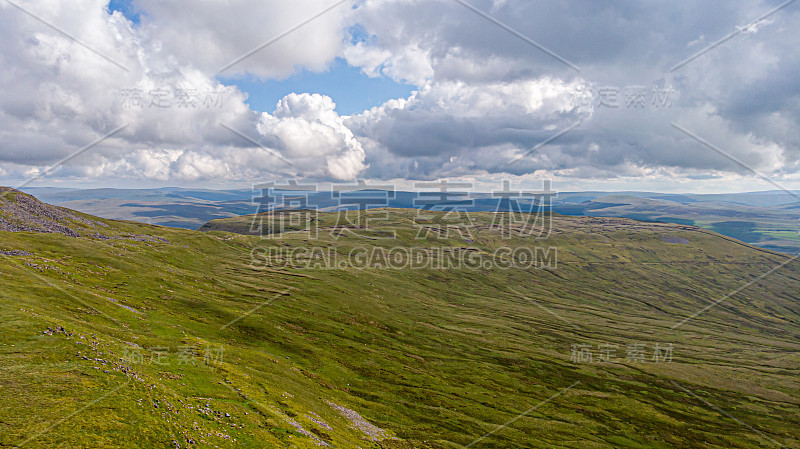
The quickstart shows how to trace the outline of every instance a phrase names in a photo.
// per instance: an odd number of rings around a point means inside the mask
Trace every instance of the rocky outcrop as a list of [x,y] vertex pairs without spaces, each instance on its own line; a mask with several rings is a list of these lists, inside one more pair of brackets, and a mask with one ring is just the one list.
[[0,231],[22,232],[57,233],[72,237],[78,237],[82,235],[80,231],[86,228],[107,227],[104,223],[85,219],[66,209],[46,204],[41,202],[32,196],[8,187],[0,187]]

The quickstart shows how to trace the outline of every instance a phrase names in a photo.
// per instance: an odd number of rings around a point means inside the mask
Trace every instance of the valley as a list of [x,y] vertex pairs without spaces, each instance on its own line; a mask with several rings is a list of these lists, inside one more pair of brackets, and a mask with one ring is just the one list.
[[[43,205],[25,194],[3,191],[4,221],[20,225],[19,218],[6,215],[13,205],[26,204],[27,220],[40,220],[39,229],[0,231],[2,278],[0,292],[0,389],[4,403],[0,415],[0,445],[12,447],[373,447],[377,448],[524,447],[795,447],[800,441],[798,354],[800,264],[789,256],[757,248],[693,226],[609,218],[553,216],[548,239],[493,230],[494,212],[474,212],[468,242],[458,234],[420,236],[413,209],[389,209],[369,230],[343,226],[334,213],[316,213],[307,223],[318,231],[312,239],[302,226],[278,234],[246,235],[228,232],[245,229],[254,217],[215,221],[201,232],[102,219]],[[329,268],[281,263],[255,256],[270,248],[331,248],[344,256],[355,248],[468,248],[492,261],[499,248],[555,248],[555,265],[523,268],[492,264],[452,269]],[[52,232],[44,223],[55,223],[73,232]],[[441,229],[447,222],[436,219],[425,227]],[[258,219],[285,220],[287,213]]]

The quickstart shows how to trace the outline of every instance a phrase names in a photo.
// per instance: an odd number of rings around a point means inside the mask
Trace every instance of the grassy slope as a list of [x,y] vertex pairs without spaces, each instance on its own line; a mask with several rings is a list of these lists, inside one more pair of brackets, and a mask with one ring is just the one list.
[[[557,270],[270,270],[250,268],[251,248],[260,245],[308,246],[301,233],[270,239],[216,232],[202,233],[107,221],[119,239],[72,238],[56,234],[0,233],[0,250],[26,250],[31,256],[0,256],[0,399],[0,446],[34,447],[166,447],[289,447],[315,447],[324,440],[336,447],[461,447],[492,430],[496,432],[471,447],[771,447],[800,445],[798,354],[800,264],[792,262],[762,280],[757,278],[788,258],[689,227],[635,222],[629,220],[558,217],[554,234],[545,244],[558,247]],[[398,230],[397,240],[373,240],[352,236],[322,241],[345,250],[356,245],[418,245],[410,224],[415,212],[395,209],[385,227]],[[670,363],[626,362],[625,345],[674,343],[676,358]],[[618,357],[612,362],[579,365],[570,361],[571,344],[619,344]],[[486,226],[492,214],[477,214],[478,234],[473,245],[489,252],[502,245],[532,245],[532,239],[503,240]],[[327,402],[354,409],[370,422],[388,431],[383,440],[373,442]],[[753,284],[674,331],[670,327],[751,280]],[[208,346],[225,348],[222,363],[203,361]],[[125,234],[147,234],[166,238],[170,243],[125,240]],[[122,361],[138,345],[146,357],[145,364]],[[689,244],[665,244],[664,234],[689,239]],[[183,347],[191,347],[195,364],[181,363]],[[156,347],[166,353],[161,364],[149,363]],[[246,217],[223,223],[230,230],[246,222]],[[61,325],[69,333],[42,334]],[[465,242],[426,241],[431,246]],[[571,384],[573,388],[542,404]]]
[[564,210],[556,206],[557,211],[562,210],[571,214],[607,217],[625,217],[651,221],[662,221],[676,223],[691,224],[713,230],[721,234],[730,236],[764,248],[790,254],[800,253],[800,233],[798,227],[798,214],[796,209],[778,206],[751,206],[729,202],[718,202],[711,200],[684,204],[625,195],[607,195],[586,203],[568,206]]

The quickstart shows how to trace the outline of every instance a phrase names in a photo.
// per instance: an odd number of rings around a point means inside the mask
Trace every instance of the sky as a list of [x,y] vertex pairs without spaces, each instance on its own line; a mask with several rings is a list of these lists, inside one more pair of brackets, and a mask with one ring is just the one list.
[[457,180],[491,188],[507,180],[524,188],[552,179],[554,190],[633,190],[707,193],[800,188],[800,2],[764,0],[697,1],[371,0],[195,0],[190,4],[143,0],[0,0],[0,184],[69,187],[163,187],[243,188],[256,183],[294,179],[322,182],[391,182],[403,187],[416,181]]

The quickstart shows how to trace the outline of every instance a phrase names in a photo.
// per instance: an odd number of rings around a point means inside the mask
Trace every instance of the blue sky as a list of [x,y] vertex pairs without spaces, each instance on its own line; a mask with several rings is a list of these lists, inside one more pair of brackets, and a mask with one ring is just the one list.
[[[415,90],[414,86],[397,82],[385,76],[369,77],[359,68],[350,66],[342,58],[336,58],[325,72],[313,72],[301,67],[293,76],[280,80],[258,78],[254,76],[236,77],[217,77],[223,84],[236,86],[248,95],[247,103],[252,109],[263,112],[272,112],[279,100],[291,93],[318,93],[331,97],[337,106],[337,112],[342,115],[352,115],[382,104],[389,99],[406,98]],[[135,24],[139,24],[141,19],[139,13],[133,6],[131,0],[109,0],[109,11],[119,11]],[[349,29],[353,41],[362,41],[368,38],[359,26]]]
[[290,93],[318,93],[330,96],[337,105],[336,110],[342,115],[351,115],[381,104],[388,100],[398,98],[406,98],[415,90],[414,86],[398,83],[384,76],[372,78],[364,74],[360,68],[349,66],[342,58],[337,58],[331,65],[328,71],[319,73],[311,72],[305,69],[284,80],[265,80],[250,76],[243,78],[219,78],[221,82],[227,85],[235,85],[242,91],[248,94],[247,102],[253,110],[272,113],[278,101]]
[[[0,1],[0,25],[6,37],[0,44],[0,76],[9,87],[0,98],[0,179],[19,181],[47,172],[39,182],[83,182],[161,185],[225,185],[273,179],[355,180],[512,179],[526,183],[551,177],[563,190],[636,189],[674,191],[750,190],[775,188],[756,173],[796,189],[800,182],[800,51],[800,2],[736,0],[720,3],[621,0],[588,4],[581,0],[471,0],[467,2],[400,0],[262,0],[198,1],[190,5],[158,0],[53,0],[26,3],[29,15]],[[224,100],[212,104],[179,97],[187,83],[199,93],[224,93]],[[135,91],[143,96],[136,102],[127,101]],[[275,112],[276,103],[285,98],[286,106]],[[154,96],[167,92],[167,98],[155,103]],[[603,100],[610,91],[618,101]]]
[[138,13],[133,9],[131,0],[110,0],[109,5],[109,9],[111,12],[118,11],[122,13],[126,17],[134,23],[136,24],[140,24],[140,17]]

